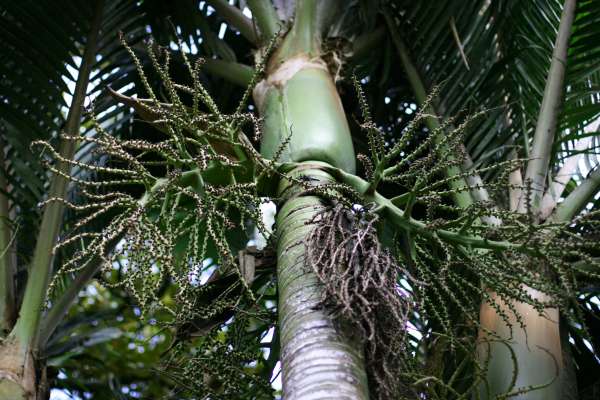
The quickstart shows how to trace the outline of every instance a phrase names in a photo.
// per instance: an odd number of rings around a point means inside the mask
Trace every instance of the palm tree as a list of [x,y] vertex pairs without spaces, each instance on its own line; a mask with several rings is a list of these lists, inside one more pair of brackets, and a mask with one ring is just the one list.
[[[217,396],[239,396],[239,388],[260,392],[258,375],[269,378],[280,357],[285,398],[388,398],[424,396],[435,398],[518,396],[522,398],[563,398],[574,392],[562,322],[581,323],[582,315],[575,299],[598,265],[589,238],[595,212],[573,221],[598,193],[597,170],[581,181],[570,178],[585,155],[585,126],[598,116],[597,31],[592,26],[600,11],[592,2],[491,3],[450,1],[438,4],[289,1],[248,0],[250,14],[224,0],[211,0],[206,3],[169,6],[151,2],[99,7],[87,37],[74,96],[59,150],[38,239],[28,275],[44,279],[28,279],[22,302],[14,299],[14,274],[3,274],[3,354],[19,355],[4,358],[1,389],[33,398],[43,370],[32,362],[60,322],[78,291],[102,268],[109,272],[115,259],[126,254],[131,263],[123,283],[147,314],[166,309],[168,325],[179,327],[174,347],[185,370],[201,391]],[[92,69],[108,70],[122,59],[94,44],[101,26],[140,27],[126,18],[144,10],[156,40],[165,46],[181,41],[173,61],[157,45],[138,46],[127,37],[119,54],[128,53],[140,73],[140,99],[113,92],[113,96],[163,133],[139,141],[113,140],[105,120],[95,122],[96,136],[81,139],[110,157],[101,164],[74,161],[85,88]],[[73,284],[42,313],[53,265],[50,259],[60,227],[71,167],[91,171],[93,184],[77,181],[91,205],[78,210],[119,211],[98,227],[103,235],[96,236],[74,221],[72,236],[57,247],[66,253],[52,282],[76,270]],[[277,254],[276,289],[271,285],[273,270],[247,247],[246,220],[265,231],[258,207],[264,197],[277,200],[276,230],[271,240]],[[190,338],[190,330],[201,331],[204,352],[237,362],[212,373],[205,361],[177,344]],[[191,282],[188,274],[209,258],[219,266],[204,285]],[[255,355],[261,334],[275,327],[268,358]],[[204,75],[186,50],[200,44],[205,52]],[[124,86],[135,79],[123,69],[106,80]],[[254,358],[260,362],[254,370],[227,375]],[[267,321],[273,310],[267,304],[277,293],[277,325]],[[11,247],[11,225],[3,226],[4,249]],[[24,10],[15,5],[7,20],[25,19]],[[246,108],[250,95],[261,119],[260,123]],[[21,129],[10,120],[19,114],[11,110],[4,116],[10,129]],[[2,264],[8,273],[15,264],[5,251]],[[250,90],[233,92],[230,85],[218,90],[223,80]],[[0,210],[10,217],[10,198],[5,196]],[[177,67],[185,71],[185,84],[176,84]],[[250,48],[258,60],[254,69],[238,61],[251,61]],[[260,134],[260,143],[251,144],[249,128]],[[164,11],[173,14],[172,27],[160,18]],[[15,104],[19,90],[11,89],[8,105]],[[2,194],[10,194],[8,179],[16,175],[7,173]],[[209,30],[225,21],[224,35]],[[410,325],[425,335],[415,342]],[[154,72],[143,71],[141,60],[148,60]],[[99,67],[92,66],[95,53],[103,54]],[[84,251],[73,249],[74,240],[81,240]],[[177,289],[164,290],[165,279]],[[163,84],[162,92],[153,85],[155,79]],[[124,237],[121,250],[112,247]],[[227,346],[241,350],[231,355]]]

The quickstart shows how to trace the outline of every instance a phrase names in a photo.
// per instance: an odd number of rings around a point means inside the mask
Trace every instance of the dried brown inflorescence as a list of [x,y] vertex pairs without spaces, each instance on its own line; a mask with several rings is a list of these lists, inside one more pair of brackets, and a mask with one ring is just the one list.
[[378,216],[365,207],[353,209],[338,203],[319,214],[310,222],[316,226],[305,240],[306,252],[306,263],[312,268],[324,287],[323,306],[330,308],[341,324],[348,324],[348,328],[358,330],[358,340],[364,343],[367,368],[370,372],[370,387],[381,398],[391,398],[405,389],[401,373],[407,366],[409,355],[406,332],[409,316],[413,307],[413,301],[399,284],[401,278],[411,279],[410,275],[380,243],[376,229]]

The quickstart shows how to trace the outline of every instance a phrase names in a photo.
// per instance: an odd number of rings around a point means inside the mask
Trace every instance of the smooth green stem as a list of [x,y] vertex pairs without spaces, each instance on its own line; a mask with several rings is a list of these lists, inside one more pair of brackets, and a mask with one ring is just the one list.
[[569,222],[593,199],[600,189],[600,169],[596,169],[589,174],[587,178],[566,197],[563,202],[559,204],[549,219],[550,222]]
[[[277,265],[279,301],[278,305],[283,383],[283,397],[288,400],[323,399],[354,399],[361,400],[369,398],[367,376],[363,358],[363,346],[352,334],[352,330],[343,327],[321,303],[323,299],[323,288],[316,274],[305,262],[305,239],[311,235],[313,218],[326,206],[319,196],[303,193],[304,186],[284,180],[280,185],[278,195],[284,202],[277,215]],[[264,124],[260,154],[270,159],[303,163],[317,160],[353,172],[355,168],[355,155],[345,114],[332,77],[320,57],[320,33],[318,27],[317,2],[313,0],[301,0],[296,3],[296,15],[293,26],[270,61],[269,74],[254,93]],[[320,168],[314,170],[301,167],[290,171],[285,174],[311,183],[332,182],[332,177]]]
[[[307,58],[297,57],[286,64],[298,62],[301,66],[292,75],[283,79],[276,85],[268,85],[260,109],[264,122],[264,127],[261,139],[261,154],[266,158],[297,162],[313,160],[319,160],[350,172],[355,172],[354,149],[345,113],[336,87],[328,70],[320,63],[308,62]],[[282,143],[287,141],[287,146],[282,148]]]
[[[427,93],[422,79],[416,67],[413,63],[408,50],[397,29],[392,14],[385,12],[384,14],[392,39],[400,58],[408,80],[412,88],[419,106],[423,105],[427,98]],[[468,185],[465,179],[456,179],[449,183],[450,187],[455,190],[453,197],[456,204],[462,208],[466,208],[474,202],[468,190]],[[425,121],[428,128],[432,132],[439,129],[441,125],[437,117],[428,117]],[[446,170],[446,176],[451,177],[460,175],[462,171],[456,166],[449,166]],[[434,109],[430,107],[423,112],[433,115],[437,115]],[[448,157],[451,162],[454,157]]]
[[320,34],[318,25],[317,10],[317,0],[301,0],[297,2],[294,24],[292,29],[293,41],[292,45],[297,52],[314,56],[320,49]]
[[243,14],[242,10],[235,6],[230,4],[225,0],[207,0],[207,3],[211,5],[222,18],[231,26],[237,29],[243,37],[244,37],[253,44],[257,44],[259,40],[251,20]]
[[210,73],[214,75],[222,78],[234,84],[244,87],[248,86],[250,83],[254,73],[254,69],[247,65],[239,63],[215,59],[206,59],[203,68]]
[[252,13],[253,18],[261,33],[261,41],[266,42],[279,31],[280,21],[276,11],[270,0],[248,0],[248,6]]
[[[11,333],[21,345],[30,348],[35,345],[47,290],[49,279],[53,264],[53,249],[56,243],[60,229],[65,205],[61,202],[49,202],[44,208],[42,220],[31,264],[28,271],[28,277],[23,300],[16,325]],[[91,70],[95,60],[95,55],[103,11],[103,0],[99,0],[96,6],[95,15],[91,25],[76,83],[72,103],[69,110],[65,127],[65,132],[69,135],[74,136],[79,134],[82,112]],[[67,193],[68,180],[58,175],[53,175],[49,189],[48,198],[65,198]],[[59,151],[62,158],[73,159],[77,145],[74,141],[62,140]],[[62,162],[56,167],[66,174],[70,174],[70,167]]]
[[275,64],[284,62],[298,55],[306,55],[310,59],[320,56],[321,43],[317,12],[317,0],[303,0],[296,3],[296,8],[294,22],[291,30],[287,33],[283,42],[277,51],[274,57]]
[[14,323],[16,316],[15,291],[14,285],[15,275],[15,266],[13,262],[12,252],[13,247],[12,238],[12,229],[9,212],[8,191],[7,181],[5,175],[7,172],[4,156],[4,142],[0,139],[0,167],[2,170],[0,173],[0,337],[2,337],[10,331]]
[[[539,208],[544,192],[557,124],[557,120],[563,98],[564,88],[564,78],[567,61],[567,56],[573,20],[575,16],[576,0],[566,0],[564,5],[549,71],[531,149],[530,159],[527,164],[525,180],[530,182],[532,187],[531,204],[534,215]],[[519,212],[524,212],[528,209],[522,196],[519,206]]]

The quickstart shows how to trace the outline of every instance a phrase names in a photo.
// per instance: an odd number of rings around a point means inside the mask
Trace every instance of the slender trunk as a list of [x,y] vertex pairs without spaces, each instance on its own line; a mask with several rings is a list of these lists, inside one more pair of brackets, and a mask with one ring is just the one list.
[[[486,303],[481,304],[480,321],[481,325],[478,348],[478,353],[483,366],[487,368],[487,384],[479,386],[481,399],[492,399],[499,395],[507,393],[512,394],[511,399],[528,400],[559,400],[565,398],[561,390],[561,384],[564,379],[565,364],[561,347],[561,340],[559,330],[559,314],[557,308],[547,308],[542,316],[531,306],[525,303],[513,302],[513,310],[493,292],[489,296],[508,318],[508,323],[497,314],[497,309]],[[525,290],[531,297],[545,303],[550,300],[549,296],[525,286]],[[519,324],[515,312],[521,317],[526,326],[525,331]],[[494,336],[485,331],[494,332]]]
[[[303,239],[312,232],[309,222],[324,206],[322,198],[314,194],[306,194],[299,185],[286,180],[280,184],[280,196],[283,201],[277,214],[279,312],[284,399],[288,400],[309,399],[368,399],[368,388],[362,348],[320,305],[324,291],[312,270],[305,265]],[[331,75],[320,57],[320,42],[316,0],[297,1],[294,25],[270,60],[266,78],[255,88],[254,97],[264,121],[261,152],[265,157],[288,161],[302,162],[319,161],[354,173],[355,157],[350,134],[343,108]],[[290,172],[294,177],[313,184],[327,183],[334,179],[308,163],[306,167]]]
[[8,187],[5,175],[7,172],[7,168],[4,157],[4,141],[0,139],[0,168],[3,172],[0,172],[0,338],[5,336],[12,328],[16,318],[16,312],[14,280],[15,269],[14,260],[12,252],[13,245],[12,235],[13,235],[9,211],[8,191]]
[[[49,280],[53,263],[53,249],[56,243],[61,225],[64,208],[62,202],[49,202],[44,209],[41,223],[32,260],[28,272],[28,277],[23,300],[15,326],[0,347],[0,400],[19,399],[33,400],[43,398],[45,391],[44,372],[45,366],[37,364],[35,357],[39,351],[36,344]],[[94,10],[94,16],[86,42],[72,101],[67,118],[65,130],[68,135],[78,135],[86,92],[92,67],[95,61],[95,56],[103,10],[103,0],[97,0]],[[63,175],[53,175],[47,198],[66,198],[68,181]],[[69,160],[75,156],[76,143],[69,140],[63,140],[59,152],[62,157]],[[56,168],[66,175],[70,175],[70,165],[60,162]]]
[[[565,0],[561,17],[559,29],[554,47],[550,66],[535,131],[530,158],[527,164],[525,178],[531,185],[531,194],[530,205],[536,218],[540,208],[546,185],[546,180],[549,173],[551,155],[557,126],[558,118],[564,95],[564,78],[566,70],[569,42],[573,23],[575,16],[576,0]],[[525,212],[528,207],[523,196],[518,207],[519,212]]]

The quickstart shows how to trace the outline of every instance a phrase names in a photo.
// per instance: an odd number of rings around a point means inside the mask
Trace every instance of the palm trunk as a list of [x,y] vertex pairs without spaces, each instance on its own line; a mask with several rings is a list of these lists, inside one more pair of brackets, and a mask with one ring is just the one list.
[[[547,308],[543,316],[531,306],[525,303],[513,302],[513,310],[494,293],[490,293],[490,297],[507,316],[510,324],[499,316],[496,308],[486,303],[481,304],[480,321],[481,325],[478,350],[479,357],[487,371],[487,384],[479,386],[481,399],[495,398],[500,394],[510,393],[514,399],[541,400],[554,400],[565,399],[561,387],[565,369],[559,330],[559,314],[557,308]],[[525,287],[527,294],[540,302],[546,302],[551,299],[541,292]],[[525,330],[519,326],[515,312],[520,316],[526,325]],[[486,330],[495,334],[489,335]]]
[[5,337],[13,327],[16,316],[15,292],[14,281],[15,268],[13,254],[13,244],[12,235],[13,235],[9,210],[8,187],[4,173],[8,170],[4,158],[4,141],[0,139],[0,168],[4,171],[0,173],[0,338]]
[[[288,400],[307,399],[368,399],[368,387],[361,346],[320,306],[323,290],[312,270],[306,266],[303,241],[311,231],[310,221],[323,207],[323,199],[316,195],[304,193],[301,185],[286,180],[280,184],[279,194],[283,201],[277,215],[279,311],[284,398]],[[340,99],[330,74],[320,56],[317,2],[306,0],[297,2],[296,17],[292,28],[270,61],[266,77],[254,90],[254,97],[264,120],[261,154],[269,158],[277,158],[281,161],[307,162],[287,175],[312,184],[332,182],[333,178],[309,162],[322,162],[354,173],[355,159],[350,133]]]
[[[368,388],[360,344],[350,336],[348,331],[332,320],[327,311],[320,306],[323,296],[322,288],[317,278],[310,268],[305,265],[305,248],[303,242],[304,238],[311,233],[310,221],[324,207],[322,200],[318,196],[302,195],[286,200],[277,217],[278,235],[277,252],[278,256],[279,314],[284,399],[368,399]],[[309,165],[306,169],[298,169],[290,173],[296,177],[303,176],[320,183],[331,182],[332,178],[321,170],[311,169]],[[281,185],[280,194],[285,197],[298,193],[298,187],[285,183]]]

